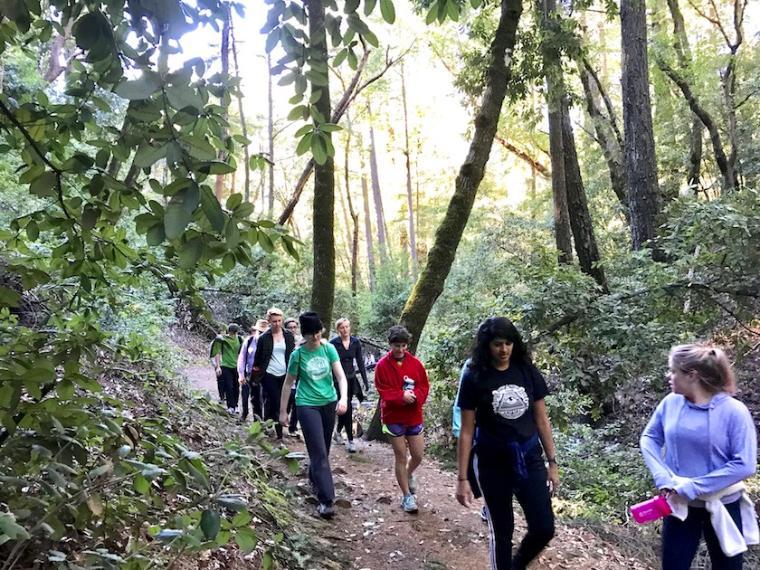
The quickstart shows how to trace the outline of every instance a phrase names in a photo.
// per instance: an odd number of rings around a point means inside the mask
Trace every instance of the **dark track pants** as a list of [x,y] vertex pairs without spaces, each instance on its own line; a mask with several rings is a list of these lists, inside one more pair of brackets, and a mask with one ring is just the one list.
[[273,420],[275,423],[275,428],[278,440],[282,438],[283,430],[282,426],[279,422],[279,416],[281,397],[281,393],[285,378],[285,375],[281,376],[275,376],[265,373],[261,381],[261,384],[264,395],[264,420]]
[[262,418],[261,385],[259,384],[252,384],[249,382],[245,382],[242,387],[242,419],[246,421],[249,411],[249,398],[252,405],[252,413],[259,418]]
[[[509,455],[481,453],[476,448],[473,467],[489,513],[489,550],[492,570],[522,570],[535,558],[554,536],[554,518],[549,490],[547,486],[547,471],[544,464],[540,445],[525,453],[525,459],[528,475],[524,481],[516,481]],[[527,532],[512,559],[512,539],[514,528],[513,495],[518,499],[526,518]]]
[[222,372],[221,377],[223,380],[227,408],[232,408],[236,409],[238,405],[239,393],[239,387],[237,369],[223,366],[221,368]]
[[[347,439],[352,442],[353,438],[353,433],[352,402],[355,394],[354,390],[354,386],[357,381],[356,378],[348,378],[347,383],[347,408],[346,413],[338,417],[337,424],[337,431],[339,434],[342,429],[345,429],[347,435]],[[338,394],[340,393],[336,386],[336,390]]]
[[290,419],[288,429],[291,434],[297,431],[298,424],[297,409],[296,411],[295,399],[296,391],[294,385],[294,389],[291,389],[291,393],[289,399],[287,410],[290,415]]
[[333,402],[322,406],[296,406],[297,413],[310,461],[309,470],[309,479],[316,489],[317,497],[320,503],[332,505],[335,497],[334,483],[329,462],[329,456],[332,433],[334,428],[337,402]]
[[[728,557],[723,553],[710,520],[710,514],[705,508],[689,507],[687,517],[683,522],[672,516],[665,517],[662,532],[662,570],[689,570],[703,534],[714,570],[741,570],[743,562],[743,555],[739,554],[733,557]],[[741,533],[742,527],[740,501],[724,505]]]

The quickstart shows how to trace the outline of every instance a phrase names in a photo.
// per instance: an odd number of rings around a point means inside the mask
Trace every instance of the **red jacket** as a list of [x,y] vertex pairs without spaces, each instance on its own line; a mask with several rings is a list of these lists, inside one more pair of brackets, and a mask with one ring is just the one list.
[[[379,360],[376,366],[374,379],[377,390],[381,400],[381,416],[383,424],[402,424],[408,426],[413,426],[423,423],[423,417],[422,408],[427,398],[429,391],[429,382],[426,371],[421,361],[408,352],[401,361],[396,361],[390,352]],[[405,377],[415,381],[414,393],[417,401],[411,404],[404,403],[403,398]]]

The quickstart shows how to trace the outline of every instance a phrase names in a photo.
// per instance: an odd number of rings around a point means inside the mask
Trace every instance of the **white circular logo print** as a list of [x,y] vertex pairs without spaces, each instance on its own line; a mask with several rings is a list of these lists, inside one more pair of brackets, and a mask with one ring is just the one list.
[[320,379],[329,374],[330,370],[330,365],[328,359],[322,356],[315,356],[310,359],[306,365],[307,372],[312,379],[316,380]]
[[492,391],[493,397],[492,405],[494,413],[507,419],[512,420],[519,418],[526,412],[529,406],[529,399],[524,387],[508,384]]

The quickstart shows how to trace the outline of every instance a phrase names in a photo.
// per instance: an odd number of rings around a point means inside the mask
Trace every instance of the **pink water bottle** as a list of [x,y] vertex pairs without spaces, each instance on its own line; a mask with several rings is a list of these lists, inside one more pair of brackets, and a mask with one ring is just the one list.
[[648,523],[672,514],[672,510],[668,502],[664,496],[658,494],[658,496],[632,506],[630,511],[635,521],[640,524]]

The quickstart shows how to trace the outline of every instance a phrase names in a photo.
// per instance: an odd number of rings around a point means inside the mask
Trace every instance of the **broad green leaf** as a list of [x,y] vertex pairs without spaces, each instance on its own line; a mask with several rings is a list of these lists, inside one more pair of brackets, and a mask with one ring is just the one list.
[[204,214],[216,232],[223,231],[226,217],[219,203],[211,190],[208,186],[204,185],[201,190],[201,207]]
[[433,23],[437,19],[439,11],[439,7],[438,3],[445,0],[438,0],[431,5],[427,13],[425,20],[426,24],[429,25]]
[[333,61],[333,66],[335,67],[339,67],[345,60],[348,54],[348,48],[344,48],[338,52]]
[[26,540],[30,539],[30,535],[25,528],[16,522],[16,518],[12,513],[0,512],[0,533],[9,536],[13,540]]
[[158,222],[149,228],[146,234],[146,240],[147,244],[154,247],[160,245],[165,240],[166,236],[163,222]]
[[236,171],[235,167],[227,163],[219,161],[210,161],[199,166],[198,169],[200,172],[211,175],[223,175],[232,173]]
[[453,0],[447,0],[446,6],[447,10],[448,17],[453,21],[458,21],[460,13],[458,5]]
[[167,144],[159,145],[158,146],[152,145],[145,141],[143,141],[135,154],[134,161],[135,166],[142,168],[148,168],[158,161],[166,157],[168,146]]
[[40,231],[38,224],[34,220],[30,220],[27,224],[26,229],[27,236],[29,240],[34,241],[38,239]]
[[258,543],[258,539],[254,530],[246,527],[244,528],[239,528],[236,532],[235,537],[235,541],[241,550],[246,553],[254,551]]
[[374,11],[377,1],[378,0],[365,0],[364,7],[364,12],[365,16],[369,16]]
[[198,206],[200,197],[198,187],[194,184],[180,190],[171,198],[165,212],[164,221],[165,234],[168,239],[175,239],[181,236],[185,229],[192,219],[193,213]]
[[381,13],[383,18],[387,23],[392,24],[395,22],[396,15],[395,12],[395,8],[392,0],[380,0],[380,5]]
[[361,34],[364,39],[371,45],[376,48],[379,47],[379,41],[377,37],[374,33],[367,29],[365,32]]
[[135,477],[133,484],[134,487],[137,492],[143,495],[147,495],[150,490],[150,482],[143,476],[138,474]]
[[21,298],[20,294],[14,290],[4,286],[0,286],[0,306],[16,307]]
[[203,99],[196,88],[186,84],[172,85],[166,88],[167,97],[171,106],[177,110],[191,107],[200,111],[203,107]]
[[203,252],[203,240],[199,237],[195,237],[180,246],[179,253],[179,262],[180,266],[186,269],[191,269],[197,264],[201,257]]
[[254,205],[249,202],[242,204],[234,210],[234,214],[237,218],[246,219],[253,213],[254,209]]
[[327,153],[324,141],[321,136],[317,135],[313,136],[311,140],[312,143],[311,146],[312,153],[317,164],[322,165],[327,161]]
[[241,511],[236,514],[232,519],[231,523],[234,528],[237,528],[245,526],[250,522],[252,517],[249,512],[245,511]]
[[221,522],[219,513],[206,508],[201,515],[200,527],[203,532],[206,539],[213,540],[217,535],[221,527]]
[[344,13],[351,14],[355,12],[359,6],[361,0],[345,0]]
[[233,210],[241,204],[243,200],[243,195],[239,193],[235,193],[230,195],[226,202],[226,208],[229,210]]
[[158,91],[162,84],[160,76],[156,73],[152,71],[144,71],[142,77],[136,79],[123,81],[114,89],[114,93],[125,99],[132,100],[141,100],[149,98],[153,94]]
[[56,189],[57,177],[55,173],[51,171],[46,171],[32,182],[30,186],[30,192],[34,195],[40,197],[54,197],[56,194]]

